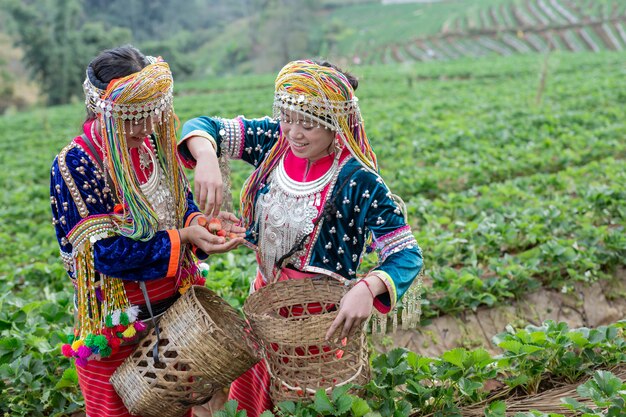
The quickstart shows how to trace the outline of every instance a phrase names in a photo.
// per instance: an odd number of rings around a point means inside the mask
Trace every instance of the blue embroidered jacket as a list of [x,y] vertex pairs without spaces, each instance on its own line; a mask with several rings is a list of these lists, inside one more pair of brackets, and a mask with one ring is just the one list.
[[[321,273],[339,278],[354,279],[369,235],[371,234],[376,248],[379,252],[379,264],[375,269],[388,288],[388,293],[378,298],[387,311],[401,298],[421,270],[423,264],[421,251],[399,208],[393,200],[390,192],[380,176],[363,168],[355,158],[348,157],[341,165],[337,175],[331,182],[329,194],[335,203],[330,217],[320,221],[307,245],[305,261],[295,267],[301,271]],[[179,145],[179,152],[185,165],[192,168],[195,162],[185,143],[186,138],[196,135],[213,138],[217,143],[218,156],[224,153],[235,159],[242,159],[257,167],[275,144],[280,134],[278,122],[269,118],[251,120],[240,117],[231,120],[205,117],[199,117],[186,122],[183,127],[183,138]],[[258,225],[254,223],[248,226],[247,239],[252,245],[257,245]],[[268,185],[256,191],[255,205],[260,195],[267,192]]]
[[[110,192],[105,186],[104,176],[88,154],[76,143],[72,142],[61,151],[52,164],[50,198],[53,216],[52,220],[60,247],[62,258],[69,275],[73,278],[73,247],[70,233],[78,223],[105,217],[113,211],[114,205]],[[105,275],[126,280],[150,280],[175,276],[180,257],[180,242],[177,231],[159,231],[148,241],[139,241],[123,236],[114,236],[96,240],[94,244],[94,265],[96,270]],[[187,198],[188,209],[185,218],[187,224],[199,211],[193,200],[192,194],[188,191]],[[87,233],[93,236],[97,236],[103,224],[96,224]]]

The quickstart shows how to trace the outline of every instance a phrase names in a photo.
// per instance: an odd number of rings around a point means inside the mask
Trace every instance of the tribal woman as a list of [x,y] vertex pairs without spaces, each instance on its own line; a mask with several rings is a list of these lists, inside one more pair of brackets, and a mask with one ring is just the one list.
[[[255,169],[242,190],[241,203],[247,243],[256,252],[258,264],[257,276],[252,285],[252,291],[274,281],[324,274],[342,281],[357,280],[357,270],[367,246],[379,249],[379,264],[358,281],[342,299],[337,317],[325,335],[327,340],[339,330],[342,338],[348,335],[352,327],[361,325],[370,315],[374,306],[381,314],[390,312],[407,291],[422,268],[422,254],[400,207],[378,173],[378,164],[366,134],[355,91],[358,81],[329,63],[302,60],[289,63],[279,73],[275,81],[274,118],[247,119],[241,116],[234,119],[199,117],[186,122],[178,149],[185,164],[191,168],[195,166],[196,179],[195,188],[200,194],[199,205],[210,213],[219,210],[222,189],[216,185],[219,157],[240,158],[253,165]],[[272,406],[269,396],[269,373],[262,361],[232,384],[230,394],[251,417],[255,417]],[[417,312],[419,300],[414,295],[403,300],[404,308]]]
[[[88,117],[82,128],[82,134],[74,138],[57,156],[52,164],[50,197],[55,227],[63,261],[74,286],[75,332],[62,350],[64,355],[75,359],[80,387],[84,397],[87,417],[131,416],[109,382],[109,377],[134,349],[140,332],[146,329],[150,306],[155,317],[161,314],[191,285],[202,282],[191,252],[191,244],[207,253],[225,252],[244,242],[242,237],[226,241],[196,224],[201,213],[196,206],[176,154],[175,125],[177,119],[172,106],[173,78],[167,63],[160,59],[145,56],[130,45],[101,52],[88,66],[84,86]],[[242,227],[230,231],[244,233]]]

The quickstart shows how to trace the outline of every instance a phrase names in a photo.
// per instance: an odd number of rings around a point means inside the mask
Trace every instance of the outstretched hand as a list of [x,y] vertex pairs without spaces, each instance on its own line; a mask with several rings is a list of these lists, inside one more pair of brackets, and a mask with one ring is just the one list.
[[244,243],[243,237],[235,237],[228,240],[223,237],[214,234],[208,231],[205,227],[197,225],[192,225],[179,230],[182,243],[194,245],[208,255],[218,253],[222,253],[227,252],[235,248]]

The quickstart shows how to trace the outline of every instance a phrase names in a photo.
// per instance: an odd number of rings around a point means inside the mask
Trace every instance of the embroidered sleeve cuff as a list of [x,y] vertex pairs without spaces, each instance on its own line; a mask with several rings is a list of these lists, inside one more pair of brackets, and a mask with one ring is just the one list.
[[201,212],[193,212],[195,213],[191,213],[187,218],[185,222],[184,227],[189,227],[192,221],[197,217],[203,215],[203,213]]
[[415,238],[411,231],[410,226],[406,225],[388,234],[376,239],[376,247],[380,252],[381,262],[384,262],[386,258],[392,254],[399,252],[407,248],[417,247],[417,243]]
[[171,229],[167,230],[171,243],[171,250],[167,273],[166,277],[169,278],[176,276],[177,271],[180,260],[181,252],[181,244],[179,230]]
[[237,159],[241,159],[244,146],[245,137],[244,126],[241,116],[234,119],[221,119],[222,127],[219,131],[219,135],[221,136],[221,142],[220,142],[222,150],[232,158]]
[[[387,289],[387,293],[377,296],[374,301],[374,306],[380,313],[385,314],[392,310],[395,307],[397,299],[397,292],[395,284],[388,273],[380,270],[376,270],[370,274],[378,277],[385,285]],[[385,303],[388,299],[389,304]]]

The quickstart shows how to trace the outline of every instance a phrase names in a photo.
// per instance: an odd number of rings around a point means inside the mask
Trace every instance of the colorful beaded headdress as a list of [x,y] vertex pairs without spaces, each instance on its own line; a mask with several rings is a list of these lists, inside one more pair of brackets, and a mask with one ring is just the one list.
[[[106,184],[115,194],[122,208],[120,213],[98,214],[85,217],[69,232],[67,237],[73,248],[73,253],[77,311],[75,328],[69,344],[62,346],[64,356],[74,357],[78,366],[85,366],[88,360],[111,356],[118,350],[122,342],[135,338],[136,332],[145,329],[145,325],[137,319],[139,308],[130,304],[122,280],[95,272],[93,246],[98,240],[111,236],[123,235],[138,240],[149,240],[159,229],[159,219],[152,206],[142,191],[135,173],[127,144],[125,130],[132,124],[146,123],[150,117],[156,141],[157,162],[163,171],[166,184],[175,202],[175,218],[176,228],[182,227],[187,207],[186,195],[188,184],[178,160],[176,149],[175,131],[177,119],[172,106],[173,79],[168,65],[161,60],[152,59],[150,64],[138,72],[103,85],[95,76],[90,64],[84,86],[87,107],[97,116],[101,129],[104,177],[111,180]],[[180,292],[184,291],[195,279],[193,259],[189,248],[185,244],[178,272]]]
[[[353,88],[346,76],[334,68],[318,64],[309,60],[297,60],[289,63],[282,68],[275,81],[274,118],[285,123],[284,111],[298,112],[297,123],[308,121],[336,132],[339,148],[347,147],[351,153],[365,168],[374,172],[378,170],[376,158],[365,132],[358,101]],[[287,151],[289,145],[281,130],[281,134],[276,145],[246,183],[242,193],[243,216],[249,223],[252,219],[252,201],[255,191],[261,183],[265,182],[266,178]]]
[[181,186],[186,180],[177,158],[175,139],[177,118],[172,107],[173,79],[168,64],[159,58],[148,57],[150,64],[138,72],[122,78],[112,80],[107,86],[101,85],[94,75],[91,65],[87,68],[87,75],[84,85],[86,107],[95,114],[100,123],[103,146],[103,159],[108,176],[114,184],[109,184],[117,193],[118,200],[124,208],[124,213],[116,217],[121,234],[135,239],[146,240],[151,238],[158,229],[158,217],[141,190],[140,185],[134,173],[125,135],[125,131],[131,123],[146,125],[147,121],[151,121],[157,141],[159,162],[165,170],[169,188],[178,203],[177,211],[180,223],[186,211],[186,186]]

